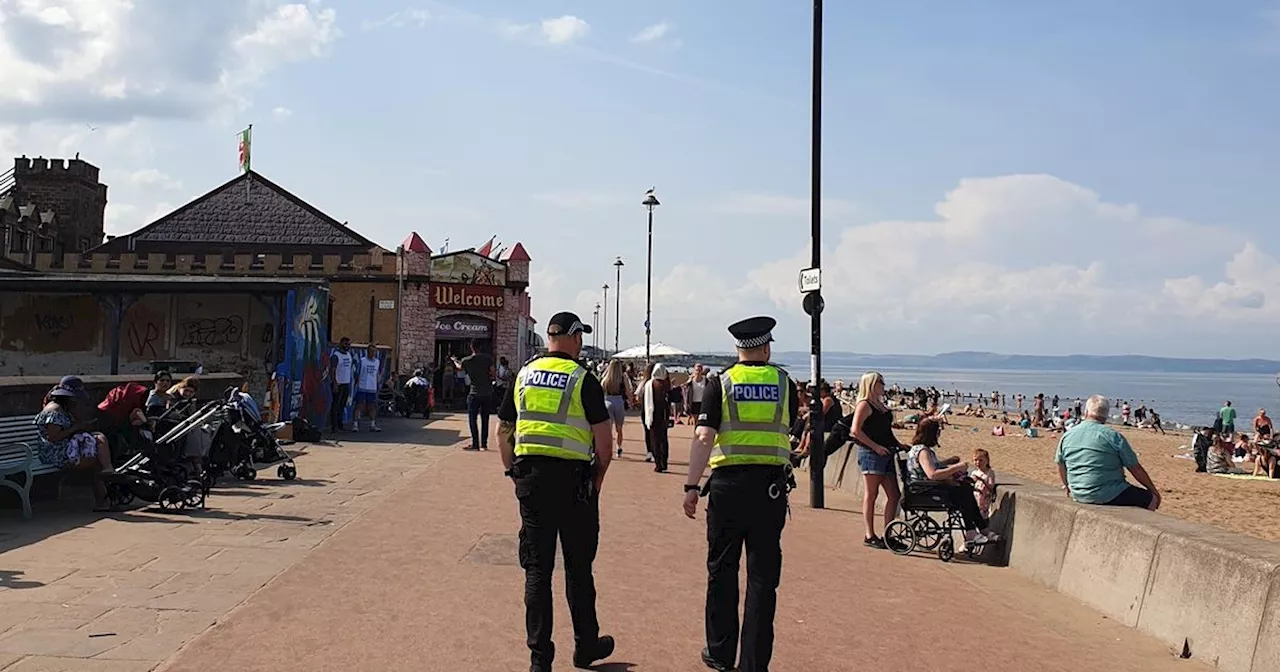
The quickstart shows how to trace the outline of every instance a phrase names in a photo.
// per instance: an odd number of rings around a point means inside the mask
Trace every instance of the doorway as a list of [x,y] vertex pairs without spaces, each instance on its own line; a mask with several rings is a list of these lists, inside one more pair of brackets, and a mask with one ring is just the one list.
[[477,347],[478,351],[493,356],[493,321],[475,315],[459,314],[439,317],[437,321],[434,361],[438,363],[433,382],[437,391],[437,404],[444,408],[455,410],[465,408],[468,386],[464,375],[453,366],[452,357],[461,359],[469,355],[473,342]]

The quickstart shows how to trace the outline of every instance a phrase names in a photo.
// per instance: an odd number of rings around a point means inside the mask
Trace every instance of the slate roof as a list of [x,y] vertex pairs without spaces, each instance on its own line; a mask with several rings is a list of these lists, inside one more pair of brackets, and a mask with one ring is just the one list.
[[183,248],[228,249],[247,252],[275,248],[322,248],[327,251],[365,251],[377,245],[256,172],[251,171],[222,185],[143,228],[93,248],[93,252],[129,252],[129,240],[133,239],[133,251],[140,253],[151,251],[175,251]]

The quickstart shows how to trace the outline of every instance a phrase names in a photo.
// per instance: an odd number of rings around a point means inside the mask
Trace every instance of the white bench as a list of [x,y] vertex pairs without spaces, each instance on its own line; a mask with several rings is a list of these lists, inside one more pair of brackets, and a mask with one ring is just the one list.
[[[33,514],[30,499],[30,493],[34,477],[43,474],[58,473],[61,469],[43,464],[36,453],[39,437],[34,421],[35,415],[0,417],[0,484],[17,492],[20,498],[24,518],[31,518]],[[20,484],[11,478],[22,474],[23,480]]]

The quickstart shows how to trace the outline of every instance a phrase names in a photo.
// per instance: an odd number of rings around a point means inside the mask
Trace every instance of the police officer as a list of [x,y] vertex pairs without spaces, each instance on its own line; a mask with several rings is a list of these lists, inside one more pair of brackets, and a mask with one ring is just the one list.
[[[692,446],[683,507],[688,518],[694,518],[700,494],[707,493],[708,583],[705,610],[707,646],[702,653],[703,664],[714,670],[732,670],[739,651],[738,574],[743,545],[747,548],[747,586],[741,629],[740,672],[767,672],[771,658],[774,635],[773,624],[781,566],[780,538],[787,516],[787,493],[792,486],[788,430],[799,409],[797,389],[785,371],[769,363],[775,319],[755,316],[728,327],[736,342],[738,362],[721,372],[706,388]],[[708,461],[713,472],[705,486],[698,485]]]
[[597,551],[599,532],[598,493],[609,464],[612,426],[599,380],[576,360],[583,347],[583,335],[593,331],[573,313],[564,312],[554,315],[548,323],[548,352],[527,362],[504,397],[498,412],[503,464],[514,481],[522,522],[519,538],[519,561],[525,572],[525,592],[527,643],[531,651],[531,672],[550,672],[554,660],[552,582],[558,536],[563,554],[567,597],[575,636],[574,666],[586,667],[613,654],[614,638],[599,635],[592,567]]

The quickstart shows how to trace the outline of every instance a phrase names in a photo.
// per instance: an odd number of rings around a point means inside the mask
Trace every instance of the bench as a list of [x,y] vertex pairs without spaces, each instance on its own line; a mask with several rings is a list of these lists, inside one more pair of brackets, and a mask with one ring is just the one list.
[[[36,453],[39,437],[34,421],[35,415],[0,417],[0,484],[17,492],[20,499],[24,518],[31,518],[33,514],[30,499],[31,488],[35,476],[61,472],[58,468],[43,464]],[[23,480],[20,484],[11,478],[22,474]]]

